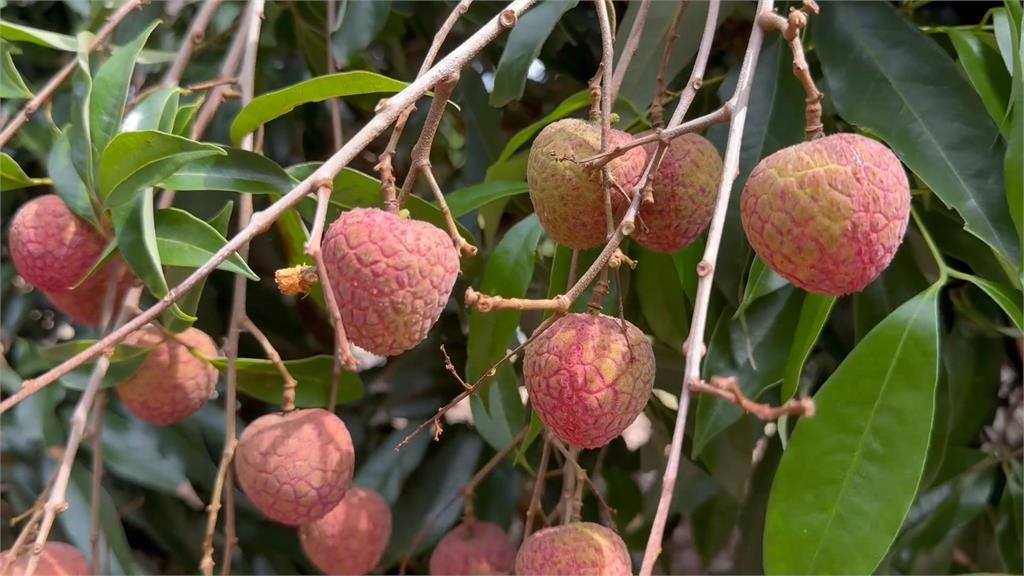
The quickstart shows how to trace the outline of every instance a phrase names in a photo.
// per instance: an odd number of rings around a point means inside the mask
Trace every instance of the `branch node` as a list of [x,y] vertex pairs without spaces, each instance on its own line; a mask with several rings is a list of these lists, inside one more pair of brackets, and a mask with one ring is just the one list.
[[499,23],[502,27],[506,29],[510,29],[514,27],[517,23],[517,16],[515,12],[510,9],[506,9],[500,14],[499,19]]
[[714,265],[710,262],[702,259],[698,264],[696,269],[698,276],[702,278],[708,276],[713,273],[714,269]]

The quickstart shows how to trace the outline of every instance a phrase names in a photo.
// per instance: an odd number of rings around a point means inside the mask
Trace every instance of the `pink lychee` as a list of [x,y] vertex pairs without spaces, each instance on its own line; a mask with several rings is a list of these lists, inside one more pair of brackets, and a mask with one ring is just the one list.
[[488,575],[509,574],[513,571],[516,551],[508,536],[502,528],[490,522],[473,521],[460,524],[442,538],[435,548],[430,558],[429,565],[430,574],[435,576],[450,575]]
[[558,320],[526,347],[523,369],[525,382],[533,407],[546,427],[562,441],[579,448],[596,448],[606,444],[619,435],[642,411],[651,394],[655,372],[655,359],[650,341],[634,324],[607,316],[586,313],[568,315]]
[[[50,576],[85,576],[91,574],[91,566],[82,553],[74,546],[61,542],[50,541],[44,544],[34,574]],[[32,551],[27,550],[16,559],[5,573],[10,576],[23,576],[26,572]],[[11,550],[7,550],[0,554],[0,567],[7,562]]]
[[515,570],[518,576],[627,576],[632,574],[629,552],[624,542],[613,530],[597,524],[586,522],[577,522],[544,529],[533,534],[523,542],[516,557]]
[[377,209],[355,209],[342,214],[328,229],[322,242],[323,257],[348,337],[356,345],[377,355],[390,356],[410,350],[422,341],[445,307],[459,272],[459,258],[450,238],[438,228],[428,223],[408,219]]
[[387,546],[391,532],[391,512],[387,501],[375,491],[352,485],[338,505],[321,518],[299,528],[301,545],[306,555],[317,568],[326,574],[349,574],[360,575],[369,573],[379,562]]
[[797,286],[811,292],[837,296],[861,291],[889,265],[902,241],[908,223],[911,199],[907,177],[899,160],[885,145],[860,135],[838,134],[785,148],[763,159],[749,175],[741,200],[741,220],[749,242],[760,258],[772,269]]
[[352,441],[346,426],[335,414],[322,409],[308,409],[284,413],[277,413],[261,416],[248,425],[238,441],[235,457],[235,470],[241,488],[257,508],[270,519],[289,525],[303,525],[323,517],[339,503],[350,488],[355,461]]

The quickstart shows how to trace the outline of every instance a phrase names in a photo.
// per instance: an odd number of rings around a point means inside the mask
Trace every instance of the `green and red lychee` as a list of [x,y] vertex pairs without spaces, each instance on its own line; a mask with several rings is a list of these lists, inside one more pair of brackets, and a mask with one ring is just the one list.
[[[671,141],[666,150],[661,163],[652,180],[652,194],[654,203],[641,203],[639,215],[632,237],[645,248],[659,253],[671,253],[684,248],[693,242],[707,227],[712,217],[723,169],[723,162],[716,148],[705,138],[696,134],[686,134]],[[629,199],[619,196],[616,203],[623,212]]]
[[506,532],[496,524],[478,521],[463,522],[444,536],[434,549],[429,561],[430,574],[436,576],[465,575],[488,575],[511,574],[514,568],[516,550]]
[[355,459],[352,440],[345,424],[334,413],[321,409],[307,409],[261,416],[247,426],[238,441],[235,456],[235,471],[241,488],[257,508],[270,519],[288,525],[303,525],[323,517],[337,506],[351,486]]
[[[37,563],[35,574],[51,576],[85,576],[91,574],[91,566],[82,553],[74,546],[61,542],[49,541],[44,544]],[[26,573],[31,554],[30,547],[16,558],[4,574],[11,576],[22,576]],[[4,566],[8,562],[11,551],[7,550],[0,554],[0,566]]]
[[132,376],[116,386],[115,390],[122,403],[134,416],[153,424],[162,426],[175,423],[191,416],[207,402],[214,390],[218,379],[218,370],[196,354],[210,358],[218,355],[217,347],[210,337],[198,329],[190,328],[179,334],[171,336],[154,326],[146,326],[126,337],[124,344],[148,350],[142,364]]
[[797,286],[810,292],[838,296],[861,291],[889,265],[902,241],[908,223],[911,199],[907,177],[898,158],[883,144],[860,135],[838,134],[785,148],[763,159],[749,175],[741,200],[741,219],[748,240],[759,257],[772,269]]
[[577,522],[544,529],[529,536],[520,547],[515,562],[515,573],[520,576],[627,576],[632,574],[631,561],[626,545],[616,532],[603,526],[587,522]]
[[655,359],[650,341],[634,324],[612,317],[587,313],[566,315],[554,323],[526,347],[523,367],[525,384],[533,407],[544,424],[559,439],[577,448],[595,448],[603,446],[622,433],[644,408],[651,394],[655,373]]
[[[585,166],[580,162],[601,152],[601,127],[597,124],[578,119],[563,119],[549,125],[540,132],[534,141],[528,157],[527,176],[531,200],[542,225],[551,238],[569,248],[586,249],[602,245],[607,239],[606,214],[602,169]],[[613,180],[628,194],[640,178],[647,162],[647,154],[642,147],[635,147],[609,163]],[[613,147],[629,143],[634,138],[626,132],[611,130],[610,143]],[[613,200],[621,194],[613,190]]]
[[391,510],[386,500],[378,492],[353,485],[347,492],[341,502],[323,517],[299,528],[301,546],[306,555],[319,570],[326,574],[344,574],[360,575],[369,573],[379,562],[389,542],[392,525]]
[[[25,280],[43,292],[58,309],[77,322],[94,326],[100,323],[108,281],[115,268],[111,261],[79,286],[72,289],[101,256],[108,241],[97,229],[71,212],[60,197],[51,194],[36,198],[22,206],[14,216],[9,230],[8,245],[16,269]],[[124,274],[119,281],[117,297],[118,301],[130,285],[129,275]]]
[[459,258],[451,240],[444,232],[429,223],[408,219],[377,209],[354,209],[343,214],[328,228],[323,241],[322,251],[327,271],[348,337],[354,344],[374,354],[385,356],[396,355],[411,349],[422,342],[446,305],[459,272]]

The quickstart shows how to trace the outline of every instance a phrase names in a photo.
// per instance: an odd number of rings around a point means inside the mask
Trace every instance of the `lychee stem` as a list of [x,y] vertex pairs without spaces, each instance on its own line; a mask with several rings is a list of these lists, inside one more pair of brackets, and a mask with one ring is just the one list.
[[295,410],[295,397],[297,382],[292,376],[283,362],[281,356],[266,336],[246,314],[241,319],[241,328],[248,332],[259,344],[280,374],[284,382],[281,405],[282,411],[287,413]]
[[824,129],[821,118],[823,94],[817,88],[807,63],[800,34],[805,28],[810,15],[819,13],[819,8],[814,0],[804,0],[801,10],[791,10],[787,19],[772,11],[762,13],[757,20],[758,25],[766,31],[776,31],[781,33],[790,47],[793,58],[793,74],[801,83],[806,94],[805,103],[805,140],[810,141],[824,136]]
[[541,457],[533,487],[530,500],[524,523],[523,540],[525,540],[532,532],[535,517],[540,507],[540,502],[543,497],[544,488],[546,483],[548,464],[550,456],[551,444],[549,437],[549,433],[544,432],[543,439],[544,437]]

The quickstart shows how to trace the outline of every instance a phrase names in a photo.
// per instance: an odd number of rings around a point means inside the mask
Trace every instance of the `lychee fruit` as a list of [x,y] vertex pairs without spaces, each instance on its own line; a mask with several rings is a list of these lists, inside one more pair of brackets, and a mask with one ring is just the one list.
[[[540,132],[534,141],[528,157],[527,176],[531,200],[542,225],[552,239],[565,246],[577,249],[587,249],[602,245],[607,239],[606,215],[602,169],[586,167],[579,162],[600,153],[601,147],[601,128],[597,124],[578,119],[563,119],[549,125]],[[628,195],[640,178],[647,162],[647,154],[642,147],[635,147],[609,163],[613,179]],[[633,138],[630,134],[612,129],[610,136],[611,147],[629,143]],[[612,200],[623,195],[612,189]]]
[[627,576],[632,574],[631,561],[627,547],[615,531],[595,523],[577,522],[570,524],[547,528],[534,533],[523,542],[516,557],[515,572],[521,576],[561,576],[568,575],[589,576]]
[[899,159],[883,144],[860,135],[838,134],[785,148],[763,159],[750,174],[741,198],[741,220],[748,240],[759,257],[772,269],[797,286],[810,292],[838,296],[861,291],[889,265],[902,241],[908,222],[911,198],[907,178]]
[[505,531],[493,523],[477,521],[461,523],[442,538],[435,548],[430,558],[429,565],[430,574],[435,576],[450,575],[488,575],[511,574],[514,568],[516,551]]
[[317,568],[326,574],[346,574],[360,575],[369,573],[379,562],[389,542],[391,531],[391,510],[386,500],[375,491],[352,485],[341,502],[323,517],[299,528],[301,545],[306,555]]
[[[652,193],[654,202],[641,204],[638,222],[632,236],[638,243],[650,250],[662,253],[671,253],[684,248],[694,241],[707,227],[712,217],[723,169],[723,162],[716,148],[705,138],[696,134],[686,134],[671,141],[666,150],[661,163],[652,180]],[[618,202],[624,211],[628,202],[627,198],[619,197]]]
[[[50,541],[45,543],[40,554],[35,574],[53,576],[81,576],[91,574],[91,566],[82,553],[74,546],[61,542]],[[25,575],[32,552],[27,550],[18,557],[4,574],[11,576],[20,576]],[[7,561],[11,551],[7,550],[0,554],[0,566],[4,565]]]
[[533,407],[546,427],[562,441],[579,448],[595,448],[603,446],[619,435],[641,412],[651,394],[655,373],[655,359],[650,341],[634,324],[608,316],[585,313],[567,315],[555,322],[526,347],[523,368],[525,382]]
[[309,409],[261,416],[248,425],[238,441],[235,457],[235,470],[241,488],[257,508],[268,518],[287,525],[306,524],[323,517],[341,501],[351,486],[355,459],[352,441],[346,426],[335,414],[322,409]]
[[218,377],[218,370],[206,361],[194,355],[192,350],[207,357],[216,357],[218,353],[215,343],[206,333],[192,327],[179,334],[172,336],[155,326],[146,326],[126,337],[124,344],[149,350],[138,370],[129,378],[116,386],[115,391],[126,409],[138,418],[156,425],[163,426],[178,422],[192,415],[206,403],[214,390]]
[[377,209],[353,209],[342,214],[327,230],[322,245],[323,257],[348,337],[356,345],[377,355],[393,356],[411,349],[423,341],[447,303],[459,271],[459,258],[451,239],[440,229],[428,223],[405,218]]

